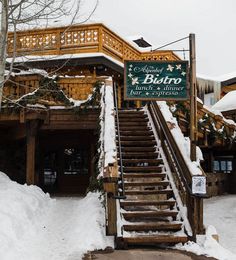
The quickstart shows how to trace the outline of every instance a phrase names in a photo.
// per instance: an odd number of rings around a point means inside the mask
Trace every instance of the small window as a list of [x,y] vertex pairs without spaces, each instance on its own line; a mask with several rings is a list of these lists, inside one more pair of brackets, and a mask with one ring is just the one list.
[[213,168],[213,172],[217,172],[230,173],[233,171],[233,165],[232,160],[222,160],[224,159],[220,160],[220,159],[218,160],[214,160]]
[[220,171],[220,168],[219,161],[214,161],[214,167],[213,168],[214,172],[219,171]]
[[87,151],[83,149],[68,148],[64,150],[64,164],[65,162],[64,169],[64,174],[68,175],[87,174],[88,172],[88,156]]

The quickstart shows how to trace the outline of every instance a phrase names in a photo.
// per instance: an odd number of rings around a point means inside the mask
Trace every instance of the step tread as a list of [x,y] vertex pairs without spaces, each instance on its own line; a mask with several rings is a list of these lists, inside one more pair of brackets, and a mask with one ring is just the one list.
[[178,211],[170,210],[160,210],[156,211],[127,211],[122,213],[125,219],[138,219],[142,218],[143,219],[161,217],[176,217],[178,213]]
[[130,196],[131,195],[148,195],[163,194],[173,194],[173,191],[170,189],[163,189],[161,190],[127,190],[126,189],[125,194]]
[[129,178],[164,178],[166,177],[166,173],[124,173],[124,178],[128,179]]
[[175,200],[131,200],[127,201],[128,200],[124,201],[121,201],[120,204],[122,206],[136,206],[153,205],[163,205],[174,206],[176,202]]
[[181,229],[183,224],[182,222],[150,222],[152,223],[146,222],[133,222],[135,223],[130,223],[123,225],[124,230],[127,231],[141,231],[158,230],[174,230],[176,231]]
[[124,241],[129,244],[146,244],[171,243],[184,243],[188,241],[188,237],[185,235],[176,235],[172,234],[174,235],[141,235],[130,237],[123,237]]
[[131,186],[167,186],[169,185],[169,181],[147,181],[143,182],[145,181],[140,182],[134,181],[133,182],[129,181],[124,181],[124,184],[126,187]]
[[156,145],[156,141],[155,140],[141,141],[143,140],[137,141],[122,141],[121,139],[121,145],[124,146],[152,146]]
[[147,171],[155,171],[159,172],[162,171],[163,167],[164,166],[122,166],[124,167],[124,171],[138,171],[138,172],[142,171],[146,172]]
[[152,140],[150,141],[155,140],[155,137],[153,135],[149,135],[151,136],[120,136],[122,142],[123,141],[140,141],[149,140],[147,141]]
[[163,160],[161,158],[157,159],[137,159],[131,158],[129,159],[124,159],[123,162],[132,163],[160,163],[162,162],[163,164]]

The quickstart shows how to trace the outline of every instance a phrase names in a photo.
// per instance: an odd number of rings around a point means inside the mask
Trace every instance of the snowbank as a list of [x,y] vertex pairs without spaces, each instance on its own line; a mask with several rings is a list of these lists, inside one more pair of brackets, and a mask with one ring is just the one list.
[[0,172],[0,242],[0,260],[11,259],[20,259],[25,260],[20,257],[20,251],[22,250],[20,241],[21,241],[27,233],[31,233],[32,236],[36,235],[35,230],[35,226],[37,221],[41,219],[43,215],[48,209],[50,205],[50,197],[46,194],[38,187],[34,186],[21,185],[17,183],[10,180],[4,173]]
[[220,260],[234,260],[236,259],[236,255],[235,255],[228,250],[223,247],[212,237],[216,232],[214,227],[213,226],[209,226],[206,232],[206,235],[198,238],[197,243],[192,242],[190,241],[183,245],[180,244],[176,245],[176,248],[181,250],[185,250],[189,252],[195,253],[197,255],[205,255],[213,257]]
[[12,181],[4,174],[0,172],[0,246],[0,260],[63,260],[82,259],[83,254],[90,250],[103,249],[108,246],[113,247],[114,243],[113,237],[106,237],[105,232],[105,210],[102,205],[100,198],[101,193],[90,193],[84,198],[76,197],[72,198],[66,197],[62,198],[52,199],[39,188],[35,186],[20,185]]

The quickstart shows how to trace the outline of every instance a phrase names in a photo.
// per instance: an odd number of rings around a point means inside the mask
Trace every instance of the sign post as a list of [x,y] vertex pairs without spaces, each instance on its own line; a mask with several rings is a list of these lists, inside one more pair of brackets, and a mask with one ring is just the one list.
[[190,140],[191,144],[190,151],[190,157],[192,161],[196,161],[196,154],[197,134],[197,98],[196,77],[196,61],[195,40],[195,34],[190,34],[189,36],[190,56],[190,71],[189,75],[190,79]]
[[186,61],[125,61],[125,91],[124,96],[125,100],[185,100],[189,98],[188,62]]

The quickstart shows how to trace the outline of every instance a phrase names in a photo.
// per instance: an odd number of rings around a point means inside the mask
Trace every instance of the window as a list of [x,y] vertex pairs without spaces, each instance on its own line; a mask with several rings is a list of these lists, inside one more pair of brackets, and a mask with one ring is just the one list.
[[232,160],[222,159],[217,159],[219,160],[214,160],[213,167],[213,172],[220,172],[227,173],[231,173],[233,169],[233,165]]
[[88,154],[87,150],[83,149],[75,148],[66,148],[68,149],[64,149],[64,174],[68,175],[87,174],[88,174]]

